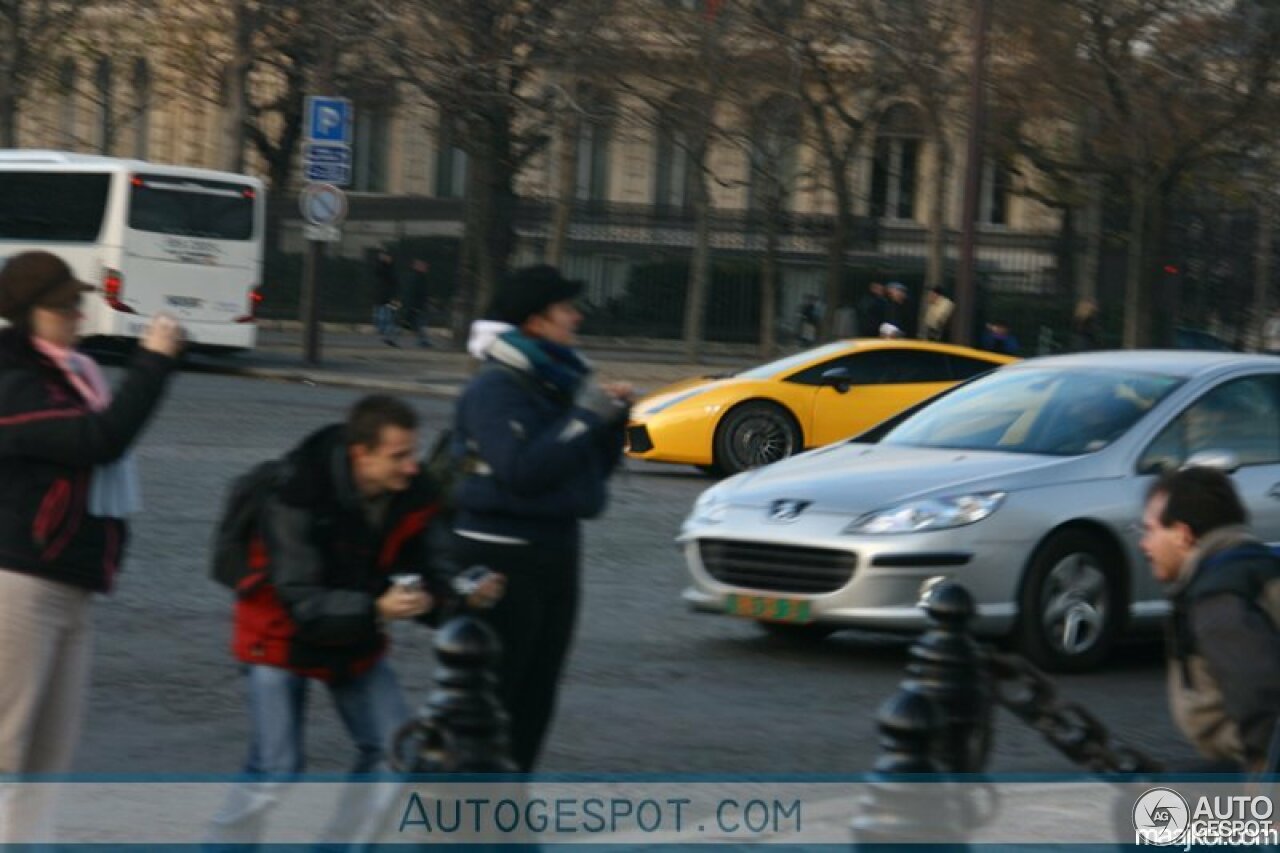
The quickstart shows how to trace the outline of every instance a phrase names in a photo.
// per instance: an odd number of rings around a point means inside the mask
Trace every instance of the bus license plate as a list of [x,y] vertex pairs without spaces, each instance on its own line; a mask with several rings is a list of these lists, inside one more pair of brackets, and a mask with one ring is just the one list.
[[810,601],[760,596],[736,595],[726,596],[725,609],[727,614],[767,621],[794,623],[807,623],[812,621]]

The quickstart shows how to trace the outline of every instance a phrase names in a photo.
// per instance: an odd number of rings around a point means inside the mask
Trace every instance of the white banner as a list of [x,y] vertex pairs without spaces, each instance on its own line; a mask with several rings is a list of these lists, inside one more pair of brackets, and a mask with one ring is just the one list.
[[71,780],[0,782],[0,839],[6,842],[193,845],[212,841],[281,844],[377,842],[387,844],[624,844],[628,845],[921,843],[1044,844],[1276,844],[1275,788],[1246,781],[1222,782],[1219,777],[1170,777],[1170,781],[937,781],[877,783],[863,780],[743,779],[556,778],[490,782],[474,776],[401,781],[385,778],[381,781],[349,783],[334,779],[269,782],[150,779],[139,781]]

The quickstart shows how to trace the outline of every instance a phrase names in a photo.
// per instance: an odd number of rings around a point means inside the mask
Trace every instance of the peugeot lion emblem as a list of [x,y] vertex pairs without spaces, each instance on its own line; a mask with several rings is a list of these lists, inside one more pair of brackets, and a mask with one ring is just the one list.
[[806,508],[811,505],[811,501],[788,499],[775,500],[771,505],[768,516],[769,522],[786,523],[795,521]]

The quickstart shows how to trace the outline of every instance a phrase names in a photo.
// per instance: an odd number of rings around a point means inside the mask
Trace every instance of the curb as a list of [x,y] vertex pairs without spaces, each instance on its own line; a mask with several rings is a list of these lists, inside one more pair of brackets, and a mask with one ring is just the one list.
[[203,372],[299,384],[338,387],[416,395],[440,399],[455,400],[462,390],[456,386],[430,382],[418,382],[403,380],[384,379],[366,376],[351,376],[323,371],[298,370],[289,368],[246,367],[233,366],[223,369],[202,369]]

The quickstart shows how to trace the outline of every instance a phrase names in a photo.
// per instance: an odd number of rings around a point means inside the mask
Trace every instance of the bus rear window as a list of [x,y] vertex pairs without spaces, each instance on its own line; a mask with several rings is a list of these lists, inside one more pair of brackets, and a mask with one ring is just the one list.
[[97,241],[104,219],[111,176],[104,173],[78,173],[0,172],[0,240],[75,242],[91,243]]
[[248,240],[253,236],[255,196],[253,188],[246,185],[178,177],[139,174],[132,177],[131,198],[129,208],[129,227],[136,230],[211,239]]

